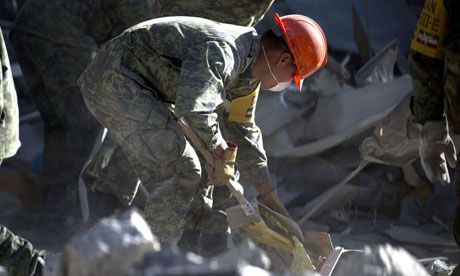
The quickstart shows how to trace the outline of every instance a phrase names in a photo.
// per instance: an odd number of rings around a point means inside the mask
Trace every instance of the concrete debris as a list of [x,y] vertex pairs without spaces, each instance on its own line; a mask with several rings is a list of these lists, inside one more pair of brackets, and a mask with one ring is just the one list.
[[[394,106],[402,100],[406,95],[412,91],[412,84],[410,76],[401,76],[390,82],[375,84],[339,93],[326,97],[319,97],[313,112],[307,118],[299,116],[304,113],[304,109],[297,110],[297,112],[280,110],[275,114],[284,117],[283,112],[288,112],[291,120],[282,127],[277,126],[270,128],[270,135],[266,136],[263,120],[271,120],[273,116],[263,116],[256,110],[256,120],[265,136],[264,144],[268,155],[275,157],[303,157],[320,153],[339,144],[364,131],[374,126],[392,110]],[[264,95],[262,94],[259,99],[263,101]]]
[[209,259],[204,259],[191,253],[183,254],[176,250],[167,248],[159,252],[150,252],[146,254],[142,262],[135,266],[128,275],[130,276],[159,275],[252,275],[271,275],[268,270],[271,266],[271,263],[264,251],[258,247],[251,241],[244,241],[237,247],[217,257]]
[[151,232],[149,227],[146,222],[137,211],[132,210],[125,213],[118,218],[108,218],[100,221],[86,232],[72,239],[65,247],[61,259],[60,266],[55,276],[66,275],[72,276],[108,275],[126,275],[132,265],[142,260],[145,253],[160,250],[160,245]]
[[387,230],[386,233],[392,238],[398,241],[403,242],[415,243],[420,245],[429,246],[438,246],[457,247],[455,241],[446,239],[438,236],[428,234],[420,231],[414,228],[406,226],[393,226],[392,228]]
[[398,40],[394,40],[391,42],[378,53],[374,56],[363,66],[356,72],[355,77],[355,82],[358,87],[366,86],[366,85],[378,83],[386,83],[392,81],[394,78],[394,68],[398,53]]
[[376,275],[387,276],[407,276],[420,275],[418,276],[430,275],[424,267],[410,254],[406,250],[386,244],[386,245],[371,246],[366,246],[363,253],[355,252],[351,252],[347,254],[339,261],[335,270],[335,275],[349,275],[372,276]]
[[451,275],[453,270],[454,270],[455,266],[450,266],[446,264],[447,263],[441,260],[434,260],[432,263],[427,266],[426,266],[428,271],[431,275],[440,276],[446,276]]

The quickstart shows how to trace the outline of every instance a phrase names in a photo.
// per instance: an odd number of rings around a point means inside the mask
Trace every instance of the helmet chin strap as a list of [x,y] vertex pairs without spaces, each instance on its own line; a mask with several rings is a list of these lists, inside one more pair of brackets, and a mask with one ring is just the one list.
[[282,91],[288,88],[290,85],[292,81],[293,80],[291,80],[287,82],[279,82],[275,75],[274,74],[268,61],[268,60],[263,43],[261,43],[262,48],[266,63],[271,74],[273,78],[277,83],[277,84],[267,89],[264,90],[267,90],[277,92]]
[[273,78],[277,83],[277,84],[280,83],[274,74],[268,61],[268,60],[265,49],[263,43],[263,41],[261,44],[262,48],[266,63],[271,74]]

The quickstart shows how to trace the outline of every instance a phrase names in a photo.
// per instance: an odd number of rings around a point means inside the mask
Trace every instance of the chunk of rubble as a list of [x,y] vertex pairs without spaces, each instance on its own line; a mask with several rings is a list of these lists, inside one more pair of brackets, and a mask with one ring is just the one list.
[[438,260],[434,260],[431,264],[430,263],[427,267],[428,272],[432,275],[441,276],[446,276],[451,275],[453,270],[454,270],[455,266],[451,266],[447,265],[443,260],[436,259]]
[[399,247],[394,247],[388,244],[385,245],[369,246],[364,247],[364,252],[352,252],[345,255],[338,262],[337,267],[334,271],[334,275],[359,275],[363,276],[380,275],[384,276],[388,275],[397,276],[430,275],[424,267],[410,254],[405,250]]
[[142,260],[147,252],[160,251],[160,244],[152,234],[148,225],[141,215],[136,210],[130,210],[122,215],[118,218],[111,218],[103,219],[94,226],[84,233],[74,238],[67,244],[61,257],[59,268],[52,275],[84,276],[109,275],[115,276],[120,275],[126,275],[132,266]]
[[263,250],[258,247],[252,242],[248,240],[243,242],[237,247],[230,250],[217,257],[209,259],[205,259],[191,253],[182,254],[177,250],[168,248],[158,252],[152,252],[147,254],[142,262],[134,267],[128,276],[163,275],[256,275],[271,275],[268,270],[271,264]]

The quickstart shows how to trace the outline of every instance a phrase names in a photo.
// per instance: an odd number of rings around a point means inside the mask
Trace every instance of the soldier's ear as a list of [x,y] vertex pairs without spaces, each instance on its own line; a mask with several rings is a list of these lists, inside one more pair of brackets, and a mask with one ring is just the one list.
[[277,66],[281,66],[284,67],[289,65],[289,66],[294,63],[294,61],[291,54],[288,52],[283,52],[280,56],[277,63]]

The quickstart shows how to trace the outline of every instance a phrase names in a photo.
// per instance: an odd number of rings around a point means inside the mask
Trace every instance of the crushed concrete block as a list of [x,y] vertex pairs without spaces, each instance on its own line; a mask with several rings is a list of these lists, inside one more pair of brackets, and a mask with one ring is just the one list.
[[147,252],[160,251],[160,244],[152,234],[148,225],[141,215],[136,210],[130,210],[122,215],[118,218],[108,218],[102,220],[83,234],[72,239],[65,247],[61,261],[65,275],[74,276],[111,275],[115,276],[120,275],[126,275],[131,267],[142,260]]

